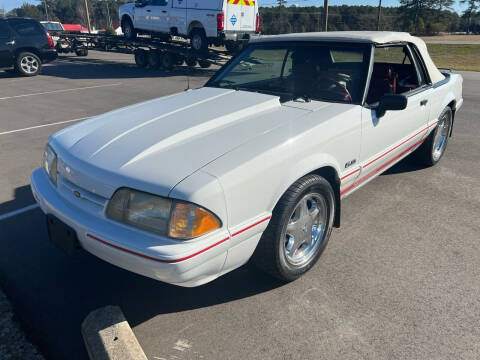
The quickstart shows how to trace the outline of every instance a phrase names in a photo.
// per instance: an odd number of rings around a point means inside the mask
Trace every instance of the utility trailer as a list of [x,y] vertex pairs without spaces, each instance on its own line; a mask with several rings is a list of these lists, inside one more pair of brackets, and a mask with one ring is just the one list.
[[169,36],[165,36],[157,38],[153,37],[138,37],[133,40],[129,40],[122,36],[102,34],[92,34],[65,32],[53,33],[60,38],[57,42],[57,52],[62,53],[74,52],[79,56],[87,56],[89,49],[104,51],[126,53],[133,53],[137,67],[161,68],[171,70],[176,65],[181,65],[184,63],[191,68],[198,64],[201,68],[208,68],[213,64],[222,65],[230,59],[231,55],[226,51],[210,48],[204,51],[198,52],[193,50],[190,46],[188,41],[182,39],[178,40]]

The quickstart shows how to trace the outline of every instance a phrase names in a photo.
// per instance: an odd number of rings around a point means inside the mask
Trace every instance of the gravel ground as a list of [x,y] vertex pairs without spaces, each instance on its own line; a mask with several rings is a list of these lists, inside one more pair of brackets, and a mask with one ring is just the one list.
[[12,309],[8,300],[2,290],[0,288],[0,360],[13,360],[18,359],[43,360],[44,358],[39,352],[36,347],[31,344],[26,338],[17,321],[15,320]]

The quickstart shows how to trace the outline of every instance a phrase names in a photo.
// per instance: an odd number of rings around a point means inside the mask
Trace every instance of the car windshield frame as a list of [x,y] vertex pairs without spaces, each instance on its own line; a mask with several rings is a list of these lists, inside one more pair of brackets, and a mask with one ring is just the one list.
[[[372,44],[368,42],[351,42],[313,41],[274,41],[270,42],[261,42],[248,44],[243,50],[231,59],[216,72],[207,82],[204,86],[209,87],[248,91],[278,96],[281,102],[285,102],[297,99],[302,98],[306,101],[314,100],[318,101],[348,104],[362,105],[365,90],[367,85],[372,53],[371,52]],[[358,88],[356,92],[358,95],[351,101],[342,101],[337,99],[325,98],[320,98],[317,96],[310,96],[292,91],[282,93],[260,88],[241,86],[243,84],[221,84],[222,80],[244,59],[257,50],[285,49],[285,58],[283,61],[280,77],[284,76],[284,70],[287,57],[294,49],[314,47],[330,47],[330,50],[345,50],[354,49],[363,51],[363,58],[362,62],[358,62],[360,65],[357,76],[359,80],[357,82]]]

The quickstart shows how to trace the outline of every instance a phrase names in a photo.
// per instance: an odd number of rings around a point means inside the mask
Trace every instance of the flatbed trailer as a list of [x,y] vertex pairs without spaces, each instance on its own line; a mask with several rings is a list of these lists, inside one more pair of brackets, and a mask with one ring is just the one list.
[[225,50],[210,48],[204,52],[196,52],[191,49],[188,41],[173,39],[170,37],[138,37],[134,40],[128,40],[122,36],[102,34],[90,34],[74,32],[50,32],[50,34],[58,37],[56,48],[59,53],[65,53],[74,52],[79,56],[87,56],[89,49],[104,51],[124,53],[133,53],[137,66],[143,67],[171,69],[176,65],[181,65],[184,63],[188,66],[193,67],[198,65],[203,68],[208,68],[213,64],[222,65],[231,58],[231,54]]

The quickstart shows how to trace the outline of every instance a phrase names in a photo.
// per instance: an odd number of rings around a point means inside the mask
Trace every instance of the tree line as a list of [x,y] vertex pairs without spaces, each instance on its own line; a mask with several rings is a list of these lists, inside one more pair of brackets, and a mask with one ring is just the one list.
[[[380,30],[403,31],[421,35],[434,34],[441,32],[457,32],[480,33],[480,0],[459,0],[468,7],[461,15],[452,10],[453,0],[400,0],[400,7],[382,7]],[[261,23],[261,31],[265,34],[278,34],[282,33],[319,31],[323,30],[323,7],[312,6],[308,7],[286,6],[288,2],[282,0],[279,7],[260,7]],[[43,0],[37,5],[25,4],[11,11],[6,15],[27,17],[43,20],[47,19],[60,22],[87,25],[85,6],[83,0]],[[377,7],[369,6],[329,6],[328,30],[377,30]],[[88,0],[91,24],[98,29],[118,24],[118,7],[128,0]]]

